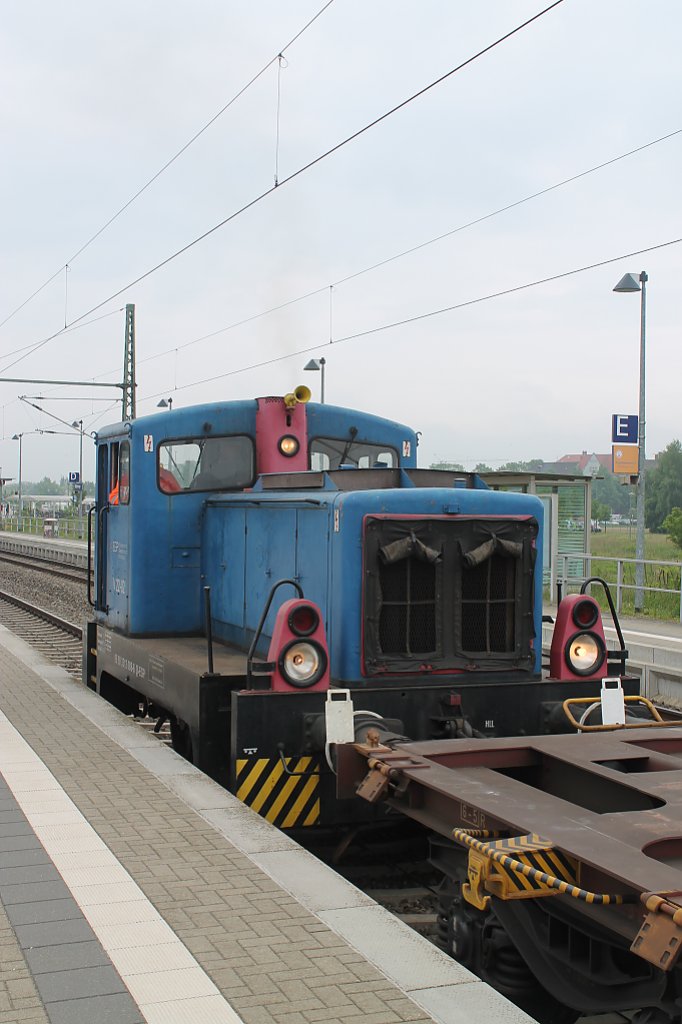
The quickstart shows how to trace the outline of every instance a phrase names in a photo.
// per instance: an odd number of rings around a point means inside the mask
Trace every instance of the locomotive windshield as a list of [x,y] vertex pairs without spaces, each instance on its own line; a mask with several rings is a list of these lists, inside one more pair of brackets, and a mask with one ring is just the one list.
[[160,490],[168,494],[190,491],[211,491],[241,489],[253,484],[255,460],[253,440],[246,435],[225,437],[213,437],[162,442],[158,449],[158,485]]
[[355,441],[351,438],[327,438],[317,437],[310,442],[310,469],[317,471],[337,470],[340,465],[348,465],[354,468],[393,468],[398,466],[398,458],[396,450],[386,445]]

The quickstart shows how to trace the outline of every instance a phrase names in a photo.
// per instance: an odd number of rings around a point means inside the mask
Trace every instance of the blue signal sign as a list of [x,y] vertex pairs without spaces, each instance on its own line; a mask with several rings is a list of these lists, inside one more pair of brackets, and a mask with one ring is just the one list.
[[636,444],[638,440],[638,415],[613,414],[612,419],[612,443],[629,444]]
[[69,472],[68,479],[70,483],[78,483],[80,480],[80,475],[78,471],[73,472]]

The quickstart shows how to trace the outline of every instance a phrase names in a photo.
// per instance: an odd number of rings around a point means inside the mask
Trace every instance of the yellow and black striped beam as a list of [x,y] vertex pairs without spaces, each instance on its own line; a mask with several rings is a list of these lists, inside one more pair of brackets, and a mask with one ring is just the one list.
[[319,823],[320,813],[319,784],[320,780],[318,759],[308,756],[283,758],[260,758],[252,757],[236,760],[236,796],[271,823],[283,829],[312,826]]
[[[452,833],[455,840],[470,849],[470,886],[463,888],[464,897],[477,906],[483,901],[482,888],[502,899],[513,899],[546,896],[558,892],[586,902],[602,905],[631,902],[633,898],[627,895],[596,893],[583,889],[576,884],[579,870],[578,862],[557,849],[552,843],[535,834],[500,839],[484,842],[475,837],[481,832],[456,828]],[[480,862],[481,854],[489,863],[484,869]],[[479,856],[471,866],[472,852]]]
[[502,876],[500,883],[492,879],[493,885],[489,887],[491,891],[498,890],[505,893],[504,898],[510,898],[526,896],[548,895],[562,889],[549,884],[551,878],[572,884],[576,884],[578,871],[577,863],[535,834],[495,840],[487,844],[491,849],[509,858],[495,858],[495,874]]

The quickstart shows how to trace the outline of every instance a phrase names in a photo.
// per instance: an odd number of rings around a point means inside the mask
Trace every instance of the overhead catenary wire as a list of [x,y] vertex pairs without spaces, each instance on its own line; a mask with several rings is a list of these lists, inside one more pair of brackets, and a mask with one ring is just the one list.
[[15,361],[0,369],[0,375],[5,373],[20,362],[29,355],[37,351],[56,338],[72,331],[82,329],[109,317],[117,314],[123,311],[124,307],[117,308],[83,323],[74,324],[60,330],[37,342],[8,353],[6,357],[19,353],[25,353],[15,360]]
[[[681,134],[682,129],[677,129],[543,188],[529,195],[399,252],[337,280],[332,284],[324,285],[244,318],[184,343],[138,360],[138,365],[144,364],[182,350],[248,324],[258,319],[325,292],[329,292],[330,331],[329,343],[332,342],[331,325],[333,288],[393,262],[462,231],[479,224],[596,172]],[[6,357],[23,352],[28,354],[46,344],[53,336],[40,342],[31,344],[7,353]],[[121,308],[67,330],[76,330],[121,311]],[[272,359],[231,372],[239,373],[269,365]],[[119,371],[117,367],[94,376],[95,380]],[[306,354],[321,345],[317,344],[311,348],[294,354]],[[280,361],[291,357],[287,354],[274,361]],[[2,373],[15,364],[10,364]],[[100,415],[104,414],[109,410],[103,410]],[[188,386],[198,386],[198,382]],[[348,339],[337,339],[338,342]]]
[[[452,305],[431,310],[410,317],[380,325],[334,339],[334,341],[323,340],[285,354],[265,359],[231,370],[205,378],[177,386],[175,391],[182,391],[285,361],[291,358],[304,356],[326,347],[337,347],[341,344],[370,336],[469,307],[593,270],[627,259],[647,254],[682,243],[682,237],[674,239],[612,257],[535,280],[463,301]],[[166,392],[159,391],[139,398],[139,402],[150,401]]]
[[[137,360],[141,365],[185,349],[246,325],[295,304],[325,293],[329,294],[329,340],[332,341],[333,299],[333,289],[339,286],[423,249],[427,247],[550,193],[657,145],[682,134],[682,128],[668,133],[534,192],[528,195],[439,234],[327,284],[308,291],[276,305],[271,306],[193,339]],[[111,369],[97,376],[105,376],[117,370]]]
[[[188,149],[252,86],[259,80],[276,61],[281,61],[284,52],[294,44],[332,4],[335,0],[327,0],[320,10],[304,24],[286,44],[243,86],[169,159],[165,162],[161,168],[115,213],[53,274],[7,316],[0,323],[0,329],[65,270],[68,274],[70,265],[112,224]],[[65,303],[65,328],[66,324],[66,301]]]
[[551,4],[504,34],[474,54],[343,139],[284,178],[252,199],[192,240],[73,320],[72,325],[89,316],[133,287],[157,272],[268,197],[327,159],[332,155],[364,135],[410,104],[470,65],[535,22],[565,1],[555,0]]
[[397,260],[509,211],[602,169],[643,151],[657,144],[682,134],[682,128],[665,135],[539,190],[529,195],[417,244],[361,269],[351,274],[272,307],[265,309],[215,331],[143,359],[141,363],[147,362],[165,355],[172,351],[178,351],[223,333],[245,325],[262,317],[281,310],[293,304],[310,298],[328,291],[330,310],[330,341],[331,332],[332,292],[334,288],[389,264]]

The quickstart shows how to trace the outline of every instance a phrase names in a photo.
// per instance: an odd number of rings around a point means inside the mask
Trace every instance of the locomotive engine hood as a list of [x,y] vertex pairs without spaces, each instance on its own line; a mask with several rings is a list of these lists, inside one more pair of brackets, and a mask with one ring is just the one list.
[[[261,479],[252,493],[210,500],[205,507],[203,573],[212,590],[216,634],[237,645],[252,637],[272,584],[279,579],[295,579],[321,610],[331,654],[331,682],[350,686],[415,673],[425,676],[476,669],[491,672],[540,672],[541,582],[534,571],[536,547],[541,543],[543,505],[535,496],[490,491],[482,485],[473,488],[416,486],[422,471],[430,484],[440,474],[429,471],[350,470],[327,474],[306,473]],[[265,622],[261,654],[266,655],[278,605],[291,594],[284,592]],[[385,486],[367,490],[347,490],[357,475],[367,484],[379,477]]]

